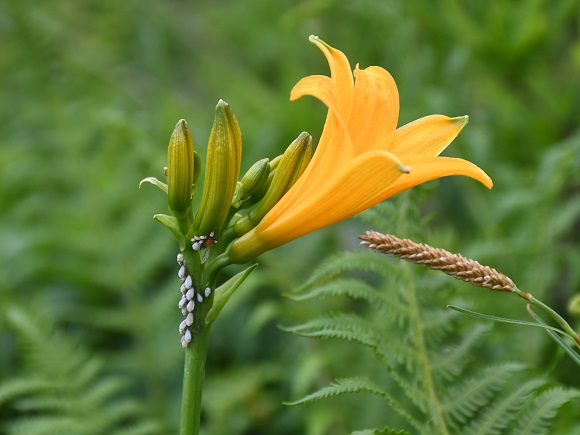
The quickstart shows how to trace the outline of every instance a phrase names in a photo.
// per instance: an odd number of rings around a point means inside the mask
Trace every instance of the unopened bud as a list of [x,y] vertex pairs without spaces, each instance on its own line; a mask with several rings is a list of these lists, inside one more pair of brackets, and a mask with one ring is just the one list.
[[255,163],[246,173],[242,178],[241,182],[243,187],[245,197],[249,197],[267,181],[270,171],[270,167],[269,160],[266,158]]
[[302,174],[306,168],[311,158],[312,150],[312,137],[304,131],[287,149],[281,158],[272,181],[270,187],[264,197],[244,215],[239,218],[234,225],[234,230],[237,237],[241,236],[255,227],[268,212],[282,197],[298,179]]
[[168,159],[166,175],[167,176],[168,198],[168,204],[172,215],[178,218],[183,218],[190,209],[193,189],[195,167],[194,160],[194,147],[192,137],[187,125],[186,121],[182,119],[177,124],[171,136],[168,147]]
[[261,185],[257,187],[252,196],[253,200],[257,200],[263,197],[267,192],[271,184],[276,172],[279,162],[281,161],[282,155],[280,155],[269,161],[269,171],[267,179]]
[[229,105],[220,99],[216,107],[215,118],[208,144],[204,185],[200,206],[195,218],[193,226],[196,234],[205,234],[211,231],[220,232],[221,228],[228,213],[236,187],[240,171],[242,147],[241,134],[238,123]]
[[[268,175],[270,171],[269,162],[267,158],[265,158],[255,163],[246,173],[242,178],[241,182],[238,181],[232,203],[233,208],[240,208],[242,204],[248,201],[258,189],[262,189],[264,184],[268,181]],[[256,203],[257,200],[251,201]]]

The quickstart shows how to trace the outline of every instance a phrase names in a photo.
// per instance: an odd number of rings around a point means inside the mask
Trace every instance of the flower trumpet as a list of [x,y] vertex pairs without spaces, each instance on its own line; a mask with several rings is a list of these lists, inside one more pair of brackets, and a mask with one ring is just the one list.
[[325,124],[317,149],[307,169],[293,186],[253,229],[233,243],[229,251],[230,262],[243,263],[266,251],[296,239],[306,234],[348,218],[390,197],[419,184],[445,176],[462,175],[470,177],[491,188],[492,182],[489,176],[473,163],[457,158],[439,157],[440,153],[449,145],[467,123],[468,116],[452,118],[441,115],[427,116],[398,128],[399,98],[395,81],[387,71],[377,65],[360,70],[357,64],[353,74],[348,60],[343,53],[311,35],[310,40],[323,52],[330,66],[331,76],[313,75],[301,79],[291,91],[291,101],[306,95],[314,96],[323,102],[328,108]]

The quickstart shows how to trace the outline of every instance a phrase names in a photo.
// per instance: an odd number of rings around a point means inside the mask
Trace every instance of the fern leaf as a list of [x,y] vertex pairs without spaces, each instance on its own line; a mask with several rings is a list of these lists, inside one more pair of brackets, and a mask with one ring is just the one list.
[[389,305],[383,293],[379,292],[374,288],[362,281],[357,279],[337,279],[328,283],[312,288],[308,291],[301,293],[295,293],[287,294],[288,298],[297,301],[307,301],[332,297],[343,296],[364,300],[368,302],[370,306],[378,309],[382,309]]
[[545,391],[541,393],[518,419],[518,423],[513,433],[524,435],[545,435],[549,434],[550,424],[554,417],[555,418],[560,407],[571,401],[580,397],[580,390],[565,389],[557,387]]
[[329,386],[324,388],[301,399],[293,402],[285,403],[288,405],[300,405],[310,403],[345,394],[350,394],[362,392],[369,392],[380,396],[402,417],[421,432],[424,430],[424,426],[414,419],[390,394],[379,387],[371,381],[365,378],[346,378],[342,379],[338,379]]
[[59,387],[60,383],[50,380],[35,378],[14,378],[0,384],[0,406],[17,398],[25,395],[42,393],[48,391],[53,391]]
[[533,379],[527,381],[515,389],[493,402],[491,406],[487,407],[480,417],[473,421],[468,427],[464,429],[465,433],[476,435],[500,435],[505,428],[515,419],[525,403],[533,392],[546,384],[546,380],[542,379]]
[[424,329],[424,335],[429,345],[436,345],[448,336],[450,332],[454,330],[456,324],[454,321],[461,315],[454,310],[436,308],[438,309],[426,309],[422,310],[425,328]]
[[89,435],[89,432],[83,431],[79,432],[79,428],[82,428],[76,420],[70,417],[56,416],[41,416],[39,417],[30,417],[26,419],[21,419],[8,425],[8,430],[11,435],[35,435],[58,434],[84,434]]
[[84,399],[86,402],[86,406],[91,407],[98,407],[105,403],[109,402],[110,400],[128,387],[129,383],[127,379],[119,377],[108,376],[101,380],[89,389],[84,392]]
[[489,325],[478,324],[464,337],[459,344],[451,348],[445,349],[442,354],[437,356],[433,361],[432,368],[438,375],[447,380],[451,380],[460,375],[471,360],[470,356],[473,350],[481,341],[483,337],[490,329]]
[[497,394],[516,374],[526,369],[523,365],[515,363],[509,363],[490,367],[482,374],[471,378],[448,393],[442,400],[445,414],[451,424],[463,425],[472,419],[478,411],[489,403]]
[[302,336],[314,338],[340,338],[360,343],[366,346],[375,348],[379,340],[377,331],[369,327],[368,322],[359,316],[354,314],[338,313],[326,315],[303,324],[291,327],[285,327],[284,330]]
[[339,253],[328,258],[317,268],[306,282],[295,291],[301,292],[306,290],[317,284],[322,284],[334,278],[347,271],[362,271],[373,272],[380,275],[387,276],[393,263],[388,261],[387,257],[378,255],[370,250],[359,250],[355,251],[348,251]]
[[156,435],[163,434],[172,432],[166,427],[164,427],[160,424],[156,422],[150,421],[141,421],[134,425],[129,427],[116,430],[111,435]]
[[412,435],[408,432],[409,431],[392,429],[386,426],[382,429],[374,429],[359,431],[352,432],[351,435]]

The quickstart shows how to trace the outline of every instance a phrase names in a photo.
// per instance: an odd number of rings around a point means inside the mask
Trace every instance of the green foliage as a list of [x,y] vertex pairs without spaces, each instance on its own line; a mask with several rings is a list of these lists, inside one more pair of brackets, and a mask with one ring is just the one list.
[[[410,237],[407,221],[418,219],[403,208],[432,218],[422,240],[467,254],[510,275],[523,290],[531,291],[578,326],[580,318],[565,314],[568,302],[580,287],[579,177],[580,47],[577,36],[579,1],[477,2],[408,0],[308,1],[235,0],[227,2],[54,1],[33,3],[7,0],[0,3],[0,81],[3,85],[0,103],[0,357],[0,433],[27,418],[34,404],[36,420],[56,414],[28,400],[53,400],[55,385],[75,394],[80,407],[97,402],[99,413],[107,409],[106,403],[89,397],[102,381],[119,382],[117,391],[106,397],[136,404],[153,425],[143,433],[174,433],[178,422],[182,357],[178,339],[176,244],[152,217],[167,203],[163,194],[150,186],[136,187],[146,175],[162,178],[168,137],[177,120],[187,118],[197,151],[204,156],[215,105],[221,97],[234,107],[244,137],[242,173],[256,160],[278,156],[300,131],[309,131],[317,143],[326,113],[322,104],[307,97],[290,104],[289,89],[304,75],[329,73],[320,53],[306,41],[314,33],[345,52],[355,66],[382,65],[394,75],[401,97],[400,125],[427,114],[470,115],[470,123],[446,153],[471,160],[488,172],[496,184],[491,192],[461,177],[427,184],[409,201],[388,201],[388,221],[379,212],[373,229],[388,225],[389,232]],[[297,296],[310,299],[301,305],[279,297],[302,283],[314,264],[357,242],[351,222],[312,235],[262,257],[261,266],[229,300],[212,329],[203,418],[206,434],[307,434],[344,433],[357,427],[384,427],[385,404],[374,395],[357,394],[357,402],[345,404],[347,394],[306,407],[282,407],[281,402],[326,386],[334,379],[363,374],[408,407],[406,396],[393,380],[402,365],[416,366],[406,353],[396,354],[408,319],[405,300],[386,298],[390,293],[374,290],[383,277],[367,282],[340,275]],[[568,391],[580,387],[576,365],[570,365],[542,330],[496,324],[479,342],[464,373],[451,382],[453,389],[513,360],[542,371]],[[322,343],[279,332],[275,325],[305,323],[321,313],[362,312],[371,307],[381,308],[375,327],[388,319],[393,332],[377,356],[386,361],[377,368],[373,357],[336,339]],[[463,339],[474,324],[443,308],[450,303],[509,318],[518,312],[529,320],[520,302],[462,287],[460,300],[446,289],[449,279],[430,272],[420,290],[446,293],[423,305],[442,308],[421,313],[425,323],[441,325],[428,331],[427,344],[448,346],[452,330]],[[23,364],[31,355],[6,314],[17,308],[46,340],[38,366]],[[577,401],[559,408],[555,433],[579,412]],[[74,379],[94,365],[95,376],[77,388],[62,380],[66,368]],[[542,404],[551,402],[540,393],[528,407],[542,413]],[[418,401],[422,395],[417,385],[405,384]],[[385,273],[398,275],[399,265],[390,261]],[[570,398],[557,392],[553,406]],[[555,421],[536,417],[540,428]],[[131,433],[129,427],[114,425],[116,432]],[[394,365],[385,376],[384,363]],[[506,391],[502,383],[492,391]],[[360,260],[380,261],[371,255]]]
[[[381,422],[400,426],[421,434],[446,434],[453,433],[488,434],[521,433],[517,428],[529,430],[522,422],[537,419],[540,424],[532,426],[537,433],[554,433],[551,425],[561,407],[579,396],[580,390],[565,390],[555,385],[554,381],[535,373],[518,363],[489,364],[483,371],[476,359],[486,353],[482,349],[489,330],[487,323],[477,323],[446,309],[445,298],[455,297],[443,288],[449,284],[434,282],[429,275],[415,269],[410,274],[410,266],[373,252],[357,250],[334,255],[322,262],[303,286],[289,297],[300,302],[326,299],[345,298],[352,302],[346,304],[347,310],[320,314],[305,323],[284,329],[300,336],[319,339],[337,339],[349,341],[353,354],[357,345],[370,348],[376,360],[389,375],[381,384],[365,378],[338,379],[330,385],[289,404],[301,405],[340,395],[367,392],[380,396],[399,417],[389,416]],[[387,213],[392,211],[390,207],[378,207],[371,213],[370,220],[377,221],[381,214],[388,221]],[[568,426],[557,433],[570,433],[575,423],[567,421]],[[367,304],[357,306],[355,301],[363,301]],[[353,375],[363,374],[355,369]]]
[[147,416],[142,402],[129,394],[131,383],[127,377],[103,373],[103,361],[93,357],[78,339],[60,336],[21,309],[13,308],[7,312],[8,323],[18,338],[26,374],[8,380],[0,384],[0,406],[7,405],[14,409],[15,416],[6,428],[12,434],[74,433],[79,434],[156,434],[168,429],[160,422]]

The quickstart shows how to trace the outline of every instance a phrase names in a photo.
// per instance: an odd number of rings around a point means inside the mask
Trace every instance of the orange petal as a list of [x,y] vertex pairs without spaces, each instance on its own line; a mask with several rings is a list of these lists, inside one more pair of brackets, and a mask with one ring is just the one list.
[[331,73],[331,79],[333,80],[337,94],[338,107],[341,114],[346,119],[350,114],[354,84],[351,67],[347,58],[342,52],[332,47],[315,36],[310,36],[309,40],[317,46],[323,53],[328,61]]
[[338,170],[332,177],[319,185],[309,185],[297,201],[282,216],[275,211],[276,206],[269,212],[277,215],[277,219],[271,220],[266,216],[256,229],[263,239],[272,245],[276,240],[276,245],[283,244],[316,230],[343,220],[356,214],[361,205],[378,197],[379,203],[383,191],[403,174],[399,170],[401,163],[396,157],[386,151],[372,151],[353,160],[351,164]]
[[[335,153],[343,152],[348,152],[351,157],[350,151],[351,147],[350,143],[350,139],[345,122],[338,110],[334,85],[331,79],[325,76],[316,75],[306,77],[300,80],[294,87],[291,92],[290,100],[293,101],[305,95],[310,95],[316,97],[326,105],[332,113],[333,116],[328,115],[324,128],[320,143],[323,148],[329,146],[330,142],[323,139],[325,133],[328,134],[331,129],[337,128],[341,137],[343,137],[342,143],[349,148],[334,150]],[[326,154],[326,150],[321,150],[320,154]],[[339,125],[333,125],[333,120]],[[333,145],[332,148],[338,148]]]
[[355,73],[356,81],[351,115],[348,121],[348,128],[356,155],[375,149],[387,150],[390,144],[397,125],[399,112],[399,94],[394,80],[390,74],[382,68],[374,66],[361,70],[357,67]]
[[350,150],[350,140],[347,132],[345,132],[336,116],[329,112],[320,142],[308,167],[299,179],[266,216],[264,220],[271,222],[277,219],[289,209],[293,207],[295,203],[300,202],[311,185],[317,186],[325,184],[327,180],[332,179],[338,168],[340,168],[350,164],[352,157]]
[[469,120],[467,116],[451,118],[441,115],[431,115],[419,119],[405,125],[396,130],[395,136],[391,147],[389,151],[397,155],[412,154],[420,154],[430,156],[437,156],[452,142]]
[[405,155],[400,157],[406,166],[410,166],[411,170],[410,174],[405,175],[396,180],[390,187],[383,192],[383,199],[390,197],[419,184],[446,176],[459,175],[470,177],[484,184],[487,188],[491,189],[493,185],[491,178],[481,169],[469,161],[457,158],[439,157],[433,157],[418,155]]
[[338,113],[335,88],[334,84],[329,77],[320,75],[312,75],[301,79],[293,88],[290,95],[290,100],[294,101],[306,95],[314,96],[320,100],[330,109]]

